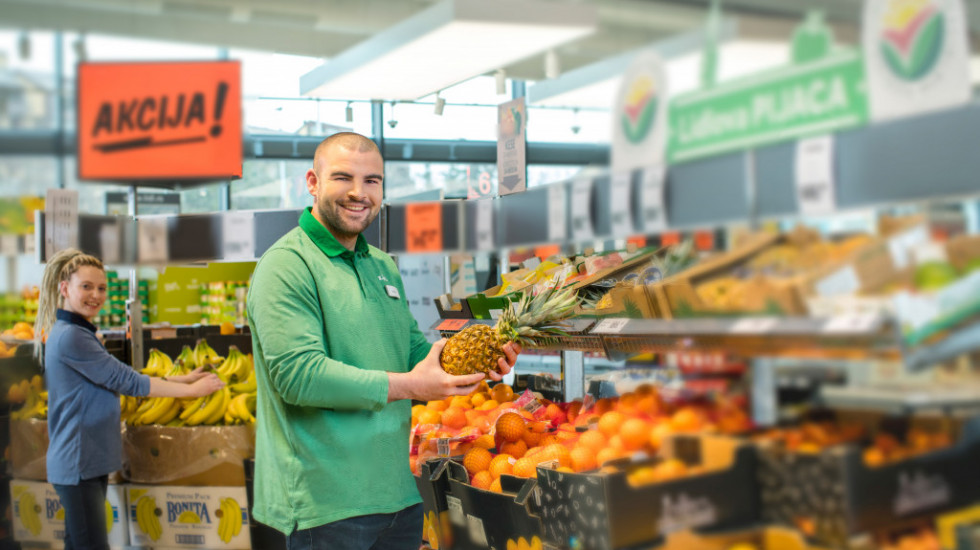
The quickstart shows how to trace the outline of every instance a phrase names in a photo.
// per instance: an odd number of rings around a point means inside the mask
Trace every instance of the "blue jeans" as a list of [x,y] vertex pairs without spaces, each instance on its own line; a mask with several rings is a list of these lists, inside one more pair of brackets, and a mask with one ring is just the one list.
[[54,485],[65,512],[65,550],[105,550],[109,548],[106,527],[105,505],[108,475],[82,480],[76,485]]
[[418,550],[421,544],[423,521],[423,511],[421,503],[390,514],[374,514],[349,518],[314,528],[295,531],[286,537],[286,550]]

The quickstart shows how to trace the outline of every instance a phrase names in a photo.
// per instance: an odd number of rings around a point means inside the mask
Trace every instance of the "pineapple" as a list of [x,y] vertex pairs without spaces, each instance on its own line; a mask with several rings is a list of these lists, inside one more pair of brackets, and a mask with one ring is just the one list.
[[494,327],[481,324],[470,326],[450,338],[440,355],[443,369],[450,374],[459,375],[498,370],[498,359],[505,356],[501,348],[508,342],[515,342],[525,348],[547,343],[549,339],[566,334],[558,322],[571,316],[579,301],[572,289],[558,290],[557,287],[542,292],[532,298],[528,293],[522,298],[516,310],[509,308],[502,313]]

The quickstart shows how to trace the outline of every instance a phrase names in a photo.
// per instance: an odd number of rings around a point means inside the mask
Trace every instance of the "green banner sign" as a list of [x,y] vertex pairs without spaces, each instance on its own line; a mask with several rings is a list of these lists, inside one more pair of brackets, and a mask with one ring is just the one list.
[[847,52],[828,56],[816,61],[764,73],[705,90],[679,96],[673,99],[670,106],[669,157],[672,162],[679,162],[806,136],[825,133],[864,124],[868,117],[863,61],[857,52]]

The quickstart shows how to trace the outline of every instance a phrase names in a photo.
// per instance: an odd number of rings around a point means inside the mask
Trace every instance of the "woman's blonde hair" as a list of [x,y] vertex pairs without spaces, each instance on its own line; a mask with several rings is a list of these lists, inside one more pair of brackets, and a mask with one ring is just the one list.
[[62,305],[62,298],[59,290],[60,282],[66,281],[83,266],[92,266],[104,271],[102,261],[91,255],[86,254],[74,248],[69,248],[60,251],[49,259],[44,270],[39,295],[38,310],[35,324],[34,343],[34,357],[43,364],[43,357],[42,344],[44,337],[50,330],[56,319],[56,309]]

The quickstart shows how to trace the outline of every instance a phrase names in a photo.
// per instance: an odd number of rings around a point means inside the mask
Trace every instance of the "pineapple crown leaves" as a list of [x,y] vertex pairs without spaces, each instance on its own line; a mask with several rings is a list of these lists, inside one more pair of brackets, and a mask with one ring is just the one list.
[[523,296],[515,309],[508,309],[503,312],[496,325],[497,332],[506,340],[512,340],[523,346],[532,346],[536,344],[544,344],[566,334],[559,322],[571,316],[576,306],[580,304],[580,300],[572,288],[561,289],[563,280],[556,280],[555,285],[533,297],[528,293]]

